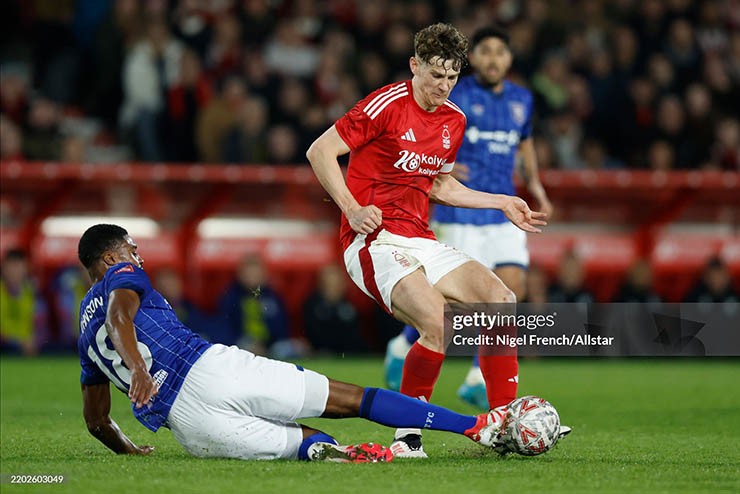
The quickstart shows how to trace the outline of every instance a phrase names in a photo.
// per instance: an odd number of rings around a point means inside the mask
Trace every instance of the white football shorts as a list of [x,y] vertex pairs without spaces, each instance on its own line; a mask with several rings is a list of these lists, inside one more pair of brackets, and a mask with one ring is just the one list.
[[260,357],[234,346],[215,344],[205,352],[190,370],[168,416],[168,426],[177,440],[189,453],[199,457],[225,457],[251,460],[256,459],[296,458],[304,436],[295,419],[317,417],[324,413],[329,393],[329,381],[325,376],[289,363]]
[[449,245],[465,252],[485,266],[492,269],[509,265],[519,266],[525,269],[529,266],[530,259],[525,232],[509,222],[498,224],[481,225],[433,222],[431,226],[440,242]]
[[391,293],[396,283],[422,266],[429,281],[434,285],[444,276],[459,266],[473,260],[470,256],[461,251],[432,239],[416,237],[409,238],[381,230],[373,240],[368,242],[372,236],[358,234],[344,253],[344,260],[349,276],[362,291],[382,305],[386,311],[391,312]]

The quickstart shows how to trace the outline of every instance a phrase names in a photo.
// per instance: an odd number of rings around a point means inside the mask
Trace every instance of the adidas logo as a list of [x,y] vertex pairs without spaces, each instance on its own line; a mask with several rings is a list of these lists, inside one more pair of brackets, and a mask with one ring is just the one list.
[[412,142],[416,142],[416,138],[412,129],[410,127],[409,130],[402,136],[401,137],[402,140],[404,140]]

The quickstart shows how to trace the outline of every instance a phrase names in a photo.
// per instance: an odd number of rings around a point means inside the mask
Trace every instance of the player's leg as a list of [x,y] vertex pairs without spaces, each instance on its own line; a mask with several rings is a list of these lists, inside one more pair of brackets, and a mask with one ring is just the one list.
[[[513,292],[492,272],[485,267],[478,263],[469,263],[459,267],[442,278],[435,285],[447,299],[454,302],[475,303],[515,303],[516,299]],[[488,403],[491,409],[507,404],[516,397],[518,378],[518,364],[516,356],[516,349],[508,348],[498,350],[492,354],[484,349],[479,358],[481,371],[485,381]],[[515,334],[517,328],[511,327],[507,330]]]
[[[463,401],[482,409],[487,409],[490,407],[484,377],[480,365],[478,356],[476,355],[464,381],[458,389],[457,394]],[[526,292],[526,271],[525,267],[519,264],[509,264],[495,268],[494,272],[508,288],[514,292],[517,300],[522,300]],[[498,359],[494,361],[497,365],[502,360]],[[493,373],[498,372],[498,369],[493,369]],[[516,389],[513,389],[514,395],[516,395]]]
[[441,407],[388,390],[377,388],[362,388],[352,384],[329,380],[330,389],[326,409],[321,416],[325,418],[337,418],[360,417],[389,427],[440,430],[463,435],[486,446],[493,446],[501,422],[505,415],[505,410],[500,409],[476,416],[463,415]]

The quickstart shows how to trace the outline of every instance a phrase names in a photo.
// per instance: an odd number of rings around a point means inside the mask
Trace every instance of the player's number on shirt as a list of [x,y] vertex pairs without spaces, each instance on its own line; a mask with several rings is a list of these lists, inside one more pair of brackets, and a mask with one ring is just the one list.
[[[122,357],[114,350],[109,348],[105,341],[108,335],[105,325],[101,325],[95,336],[95,342],[101,357],[107,361],[103,363],[98,355],[92,347],[88,347],[88,355],[96,364],[119,389],[126,389],[130,386],[131,378],[131,371],[124,365]],[[147,371],[151,370],[153,358],[148,346],[138,340],[137,347],[145,362]]]

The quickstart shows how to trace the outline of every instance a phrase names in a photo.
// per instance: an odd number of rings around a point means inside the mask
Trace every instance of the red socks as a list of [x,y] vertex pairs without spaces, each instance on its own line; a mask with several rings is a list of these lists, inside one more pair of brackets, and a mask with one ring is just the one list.
[[403,369],[403,373],[400,391],[403,394],[415,398],[423,398],[429,403],[432,392],[440,373],[441,368],[444,358],[444,354],[429,349],[420,345],[417,341],[411,348],[406,357]]
[[[491,409],[507,404],[517,397],[518,381],[518,371],[517,348],[501,345],[480,348],[479,363],[486,385],[487,398]],[[502,328],[502,332],[510,334],[514,339],[517,335],[517,327]]]
[[516,355],[512,356],[485,356],[481,355],[479,358],[479,363],[486,385],[487,398],[491,409],[507,404],[516,398],[518,385],[518,363]]

